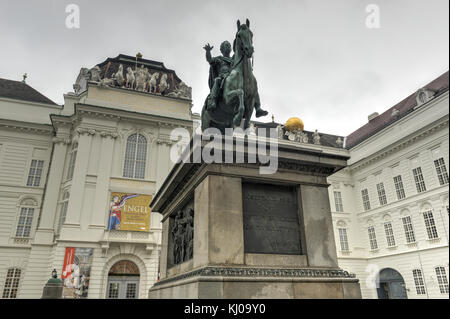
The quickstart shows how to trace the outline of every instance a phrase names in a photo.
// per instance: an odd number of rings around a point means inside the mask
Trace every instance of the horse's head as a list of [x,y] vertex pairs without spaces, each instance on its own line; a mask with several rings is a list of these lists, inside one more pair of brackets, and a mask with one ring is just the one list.
[[250,23],[248,19],[247,19],[245,24],[241,24],[239,20],[237,22],[237,32],[235,42],[233,46],[234,51],[235,50],[241,50],[240,54],[244,54],[247,58],[250,58],[253,54],[254,50],[253,43],[253,34],[251,30],[250,29]]

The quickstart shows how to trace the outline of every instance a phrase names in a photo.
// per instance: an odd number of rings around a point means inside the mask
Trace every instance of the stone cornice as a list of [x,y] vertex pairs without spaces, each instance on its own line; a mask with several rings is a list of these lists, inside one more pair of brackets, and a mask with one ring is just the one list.
[[85,115],[93,117],[102,118],[108,118],[112,119],[133,121],[140,122],[152,122],[156,124],[160,127],[170,128],[174,128],[181,127],[188,129],[192,127],[192,120],[186,119],[180,119],[174,118],[151,114],[141,113],[130,111],[121,110],[100,106],[79,103],[75,104],[76,114],[81,116]]
[[114,139],[118,137],[119,135],[114,129],[113,131],[107,130],[97,130],[92,128],[86,127],[79,127],[75,129],[75,132],[79,135],[84,135],[93,136],[97,134],[104,138],[109,137]]
[[413,143],[414,143],[428,136],[434,132],[442,128],[448,127],[449,123],[448,115],[443,121],[439,121],[438,123],[434,123],[430,126],[424,130],[417,132],[419,133],[412,134],[397,142],[388,146],[366,158],[362,159],[359,161],[347,167],[352,173],[382,159],[383,158],[395,152],[397,152]]
[[75,115],[68,116],[55,114],[51,114],[50,117],[53,127],[58,131],[59,128],[64,127],[70,128],[76,121],[77,120]]
[[53,134],[53,128],[51,125],[47,124],[37,124],[26,122],[16,121],[10,120],[0,119],[0,129],[4,129],[34,134],[49,135]]

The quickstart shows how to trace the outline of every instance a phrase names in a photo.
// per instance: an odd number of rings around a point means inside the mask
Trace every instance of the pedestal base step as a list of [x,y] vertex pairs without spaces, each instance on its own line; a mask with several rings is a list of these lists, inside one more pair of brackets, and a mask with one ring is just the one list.
[[259,268],[215,267],[208,266],[180,275],[164,279],[153,286],[149,291],[148,297],[153,299],[252,299],[256,298],[263,299],[357,299],[361,298],[358,280],[351,274],[340,269],[315,269],[311,268],[293,269]]

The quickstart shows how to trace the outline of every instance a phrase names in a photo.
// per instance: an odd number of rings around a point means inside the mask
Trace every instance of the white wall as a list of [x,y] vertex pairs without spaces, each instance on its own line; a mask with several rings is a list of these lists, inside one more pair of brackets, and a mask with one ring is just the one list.
[[[448,184],[440,185],[434,163],[435,159],[443,157],[448,174],[449,166],[448,91],[435,99],[425,104],[400,120],[350,150],[349,167],[329,177],[329,195],[332,211],[337,247],[340,247],[338,229],[344,225],[348,230],[349,252],[341,252],[338,248],[338,258],[340,267],[355,273],[360,280],[363,298],[377,298],[376,290],[365,287],[365,281],[374,269],[393,268],[401,273],[408,289],[408,298],[427,298],[415,293],[412,271],[420,257],[426,277],[428,298],[448,298],[448,294],[440,294],[435,277],[433,280],[434,267],[440,265],[446,268],[448,279],[448,246],[449,222],[447,210],[448,202]],[[432,209],[439,238],[430,240],[427,235],[423,212]],[[417,243],[407,244],[402,219],[406,216],[411,216]],[[418,194],[412,171],[417,166],[421,167],[427,190]],[[397,175],[401,175],[406,197],[400,201],[397,197],[393,179]],[[384,226],[385,222],[391,222],[396,243],[395,247],[388,247]],[[368,226],[374,226],[377,238],[378,249],[371,251],[369,241]],[[333,191],[341,191],[345,212],[336,212]],[[381,205],[376,186],[379,182],[384,184],[387,200],[387,205]],[[361,189],[368,189],[371,209],[366,211],[363,207]]]

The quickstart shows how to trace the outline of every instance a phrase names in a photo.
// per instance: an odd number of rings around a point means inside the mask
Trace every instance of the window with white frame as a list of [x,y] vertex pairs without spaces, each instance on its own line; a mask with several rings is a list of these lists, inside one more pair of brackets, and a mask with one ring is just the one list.
[[343,212],[343,204],[342,200],[341,193],[340,191],[334,191],[334,201],[335,199],[336,212]]
[[363,189],[361,192],[362,196],[363,206],[366,211],[371,209],[369,195],[368,196],[368,191],[367,189]]
[[370,248],[371,250],[375,250],[379,248],[378,247],[375,230],[374,226],[370,226],[368,229],[368,234],[369,238]]
[[420,193],[426,191],[426,188],[422,172],[421,167],[416,167],[418,168],[413,169],[413,174],[416,186],[417,192]]
[[7,271],[3,291],[2,298],[9,299],[13,299],[17,297],[18,290],[21,276],[21,269],[17,268],[9,268]]
[[17,225],[15,237],[22,237],[26,238],[30,237],[31,230],[34,214],[34,208],[28,207],[21,207],[20,212],[19,219]]
[[441,156],[441,158],[434,160],[434,162],[436,170],[440,185],[445,185],[449,183],[449,179],[447,171],[444,160]]
[[388,247],[392,247],[395,246],[395,239],[393,231],[392,224],[391,222],[388,222],[384,224],[385,233],[386,235],[387,245]]
[[66,219],[68,204],[70,193],[66,191],[63,195],[61,204],[60,213],[57,231],[57,234],[59,234],[64,223]]
[[71,148],[70,155],[69,165],[67,173],[67,179],[72,179],[74,171],[77,154],[78,143],[74,142],[76,143],[73,143]]
[[346,228],[338,228],[340,241],[341,251],[349,251],[348,239],[347,230]]
[[411,219],[410,215],[402,218],[403,225],[405,233],[405,235],[407,243],[412,243],[416,241],[415,236],[415,235]]
[[434,239],[438,238],[438,234],[434,219],[433,212],[430,210],[423,213],[424,219],[428,237],[428,239]]
[[448,294],[449,292],[449,286],[447,277],[446,272],[444,267],[440,266],[438,267],[436,267],[435,270],[439,287],[440,291],[440,293],[444,294]]
[[129,178],[144,179],[145,177],[145,170],[147,150],[147,140],[144,135],[136,133],[129,136],[127,140],[126,146],[123,176]]
[[44,162],[43,160],[36,160],[34,158],[31,162],[30,168],[27,181],[27,186],[40,186],[40,182],[43,168]]
[[383,183],[379,183],[375,186],[377,187],[377,191],[380,204],[382,206],[387,204],[387,200],[385,191]]
[[413,272],[413,277],[416,289],[416,291],[418,295],[422,295],[426,294],[425,285],[423,275],[421,270],[419,269],[415,269],[411,272]]
[[400,175],[393,177],[397,196],[398,201],[399,200],[403,199],[406,197],[403,184],[401,175]]

